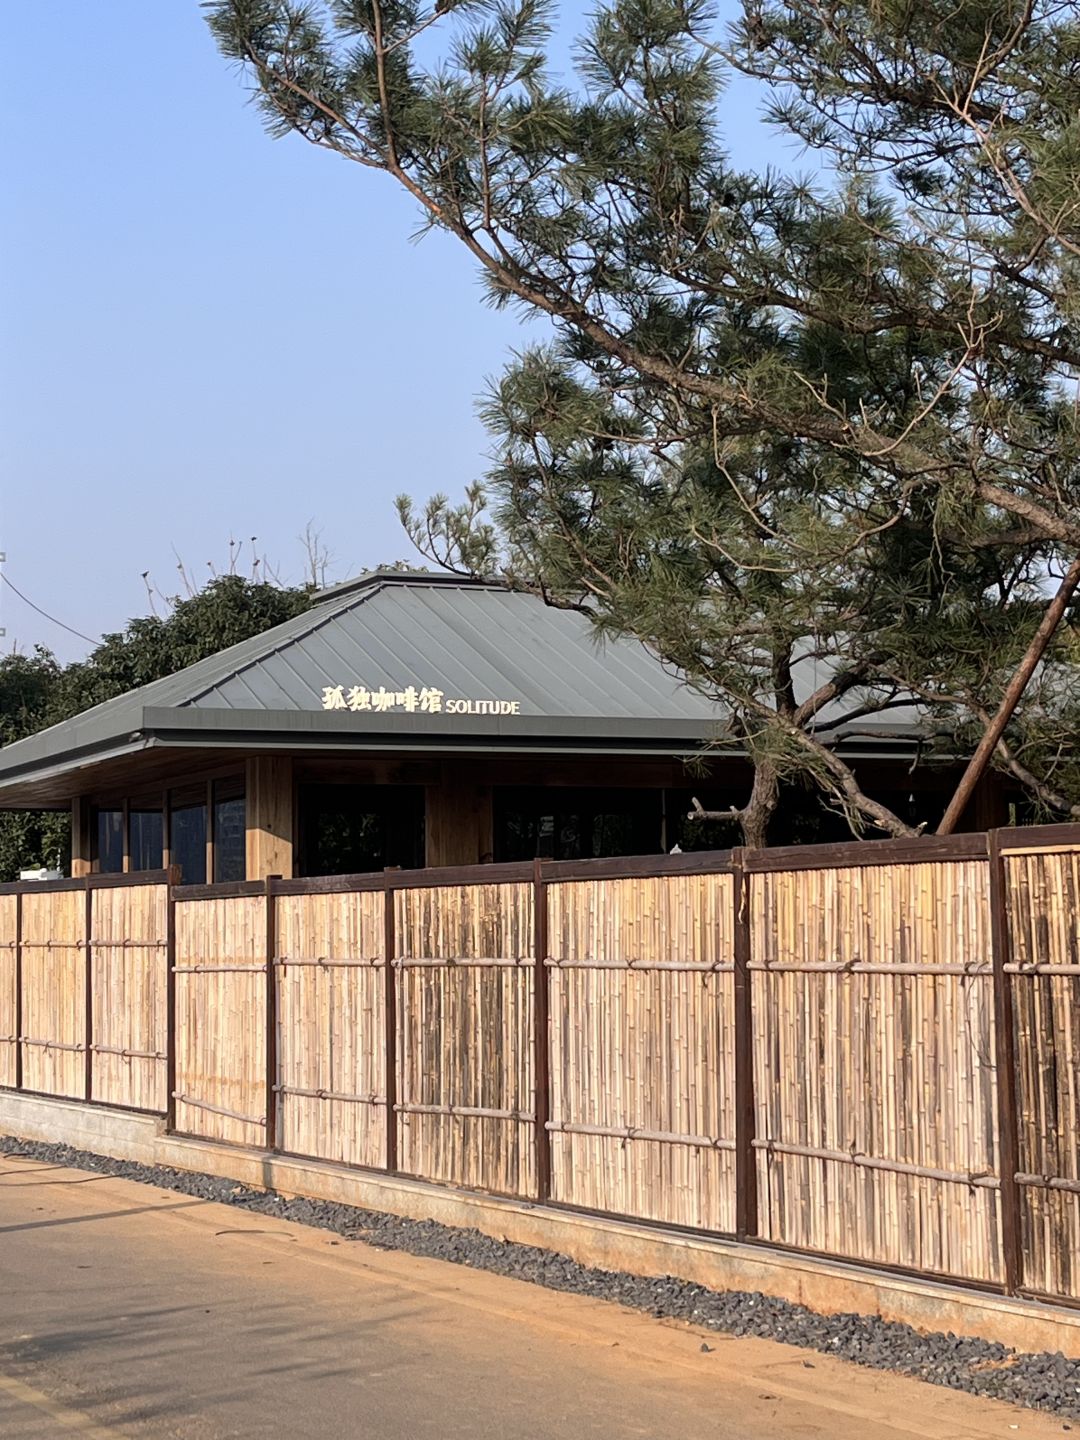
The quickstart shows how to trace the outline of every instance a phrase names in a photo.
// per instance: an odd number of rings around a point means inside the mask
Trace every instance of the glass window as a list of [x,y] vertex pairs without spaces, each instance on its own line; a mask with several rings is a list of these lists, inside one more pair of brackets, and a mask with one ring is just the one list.
[[312,784],[299,787],[299,848],[297,874],[304,876],[368,873],[387,867],[418,868],[424,864],[424,796],[421,787]]
[[243,880],[246,876],[246,828],[245,824],[246,806],[241,782],[215,782],[214,791],[213,843],[214,883]]
[[130,870],[136,871],[161,869],[163,861],[163,824],[161,810],[132,809],[129,814],[129,842]]
[[207,813],[205,804],[178,805],[172,809],[170,817],[170,862],[180,867],[182,884],[200,884],[206,882]]
[[97,810],[96,841],[96,853],[97,869],[102,873],[119,873],[123,871],[124,848],[124,818],[122,809]]
[[576,859],[658,853],[662,834],[660,791],[651,790],[546,789],[496,789],[495,822],[495,860],[513,861],[537,858]]

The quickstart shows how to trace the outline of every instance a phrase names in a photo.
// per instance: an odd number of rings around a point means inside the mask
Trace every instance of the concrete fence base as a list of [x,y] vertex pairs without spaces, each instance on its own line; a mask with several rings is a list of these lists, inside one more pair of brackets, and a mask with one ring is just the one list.
[[214,1175],[254,1187],[478,1230],[492,1237],[555,1251],[586,1265],[648,1276],[672,1276],[718,1291],[752,1291],[788,1300],[825,1314],[854,1312],[906,1323],[922,1331],[941,1331],[998,1341],[1025,1352],[1057,1351],[1080,1359],[1080,1311],[1033,1301],[982,1294],[953,1286],[879,1272],[859,1266],[687,1233],[666,1231],[630,1221],[587,1215],[523,1201],[458,1190],[407,1178],[354,1171],[324,1163],[167,1135],[161,1118],[0,1090],[0,1134],[73,1147],[111,1158]]

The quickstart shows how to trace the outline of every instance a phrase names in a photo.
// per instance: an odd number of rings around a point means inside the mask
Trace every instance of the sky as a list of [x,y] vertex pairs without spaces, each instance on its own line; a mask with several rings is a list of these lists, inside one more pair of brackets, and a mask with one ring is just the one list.
[[[476,399],[514,350],[545,332],[486,306],[473,264],[452,238],[434,234],[413,242],[418,212],[393,183],[293,138],[271,141],[247,99],[243,81],[214,48],[196,0],[36,0],[5,11],[6,75],[0,106],[0,161],[5,179],[0,224],[0,544],[7,580],[68,631],[0,585],[0,645],[25,651],[44,644],[65,661],[87,654],[91,640],[150,610],[146,580],[165,597],[184,589],[178,563],[194,583],[227,566],[233,539],[245,574],[254,550],[287,583],[304,579],[303,531],[313,525],[330,553],[330,580],[415,555],[395,516],[394,495],[458,494],[485,469],[489,443],[476,416]],[[724,99],[724,124],[737,161],[792,160],[756,119],[762,98],[741,82]]]

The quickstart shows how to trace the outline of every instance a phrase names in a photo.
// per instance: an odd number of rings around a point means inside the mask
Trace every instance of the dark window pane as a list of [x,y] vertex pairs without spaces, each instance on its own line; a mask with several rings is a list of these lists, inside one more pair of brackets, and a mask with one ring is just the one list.
[[130,847],[130,868],[134,871],[161,869],[163,861],[163,825],[161,811],[133,810],[129,813]]
[[495,791],[495,861],[516,861],[535,858],[574,859],[658,853],[662,834],[660,791],[651,790],[539,789],[509,789]]
[[99,871],[103,873],[120,873],[123,869],[124,839],[123,834],[123,810],[98,810],[97,815],[96,857]]
[[417,786],[301,785],[299,792],[299,849],[297,873],[303,876],[366,873],[387,867],[416,868],[423,865],[424,837],[424,792]]
[[243,795],[235,798],[215,799],[213,841],[214,867],[214,883],[246,879],[246,861],[245,800]]
[[200,884],[206,882],[206,859],[207,819],[205,804],[175,808],[170,815],[170,862],[180,867],[182,884]]

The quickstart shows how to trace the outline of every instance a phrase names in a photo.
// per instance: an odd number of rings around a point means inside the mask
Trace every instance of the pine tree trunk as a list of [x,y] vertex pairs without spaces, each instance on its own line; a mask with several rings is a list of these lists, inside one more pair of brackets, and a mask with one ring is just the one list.
[[768,840],[768,829],[771,818],[777,806],[779,797],[779,782],[776,770],[771,762],[763,760],[756,765],[750,799],[740,814],[744,845],[751,849],[767,848]]

